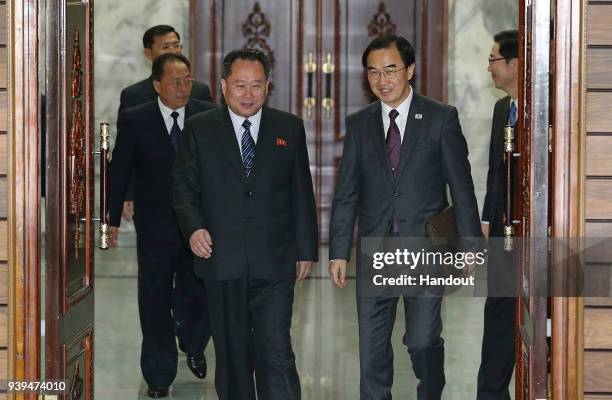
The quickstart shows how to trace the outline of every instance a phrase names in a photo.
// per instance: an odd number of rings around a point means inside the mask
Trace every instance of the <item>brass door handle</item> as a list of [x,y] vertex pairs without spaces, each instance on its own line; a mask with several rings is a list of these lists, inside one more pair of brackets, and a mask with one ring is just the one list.
[[332,76],[334,72],[334,65],[332,61],[332,56],[331,52],[327,52],[326,56],[326,60],[324,64],[322,70],[325,76],[326,85],[325,96],[323,99],[322,104],[325,111],[325,118],[329,120],[331,117],[331,113],[334,106],[334,101],[331,94],[332,84]]
[[108,211],[107,197],[108,183],[108,172],[110,156],[109,147],[110,149],[110,125],[106,122],[102,122],[100,126],[100,191],[99,195],[100,207],[99,243],[98,245],[100,249],[105,250],[109,248],[109,234]]
[[505,178],[505,185],[506,207],[505,211],[506,219],[504,223],[504,250],[508,252],[512,251],[514,248],[514,231],[512,211],[512,168],[514,149],[515,129],[511,126],[505,126],[504,131],[504,156]]
[[316,71],[316,64],[314,60],[314,53],[311,51],[309,51],[307,57],[307,61],[304,66],[305,71],[307,76],[307,95],[304,101],[304,104],[306,108],[306,115],[308,119],[312,118],[312,112],[316,104],[316,101],[314,95],[314,75]]

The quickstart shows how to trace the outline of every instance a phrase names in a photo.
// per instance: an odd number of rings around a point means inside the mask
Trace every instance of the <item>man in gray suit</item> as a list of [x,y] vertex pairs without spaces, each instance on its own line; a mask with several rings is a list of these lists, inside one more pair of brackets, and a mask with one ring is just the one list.
[[[410,83],[415,71],[415,57],[413,47],[405,38],[390,35],[374,39],[364,51],[362,62],[367,71],[370,88],[379,100],[347,118],[344,148],[339,180],[334,198],[330,228],[330,277],[338,288],[346,288],[346,271],[351,249],[355,219],[359,215],[357,286],[366,284],[360,278],[367,268],[359,257],[363,237],[424,237],[426,220],[448,206],[447,184],[453,200],[459,233],[463,237],[478,237],[482,235],[465,139],[462,134],[456,109],[415,93]],[[393,379],[393,353],[391,345],[391,335],[395,319],[398,297],[367,297],[358,289],[357,304],[359,325],[360,375],[360,399],[365,400],[390,399]],[[418,400],[439,400],[445,383],[442,323],[440,315],[441,297],[404,297],[406,329],[403,341],[410,353],[414,372],[419,381],[417,395]]]

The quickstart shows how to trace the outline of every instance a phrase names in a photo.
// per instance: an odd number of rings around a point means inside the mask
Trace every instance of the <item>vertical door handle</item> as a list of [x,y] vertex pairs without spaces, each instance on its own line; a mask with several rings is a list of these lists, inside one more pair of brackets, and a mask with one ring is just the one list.
[[326,56],[326,60],[324,64],[322,70],[325,76],[326,85],[325,96],[322,101],[322,105],[325,111],[325,118],[329,120],[331,117],[331,113],[334,105],[334,101],[331,94],[332,84],[332,76],[334,72],[334,65],[332,61],[332,56],[331,52],[327,52]]
[[307,95],[304,101],[304,104],[306,108],[306,115],[308,119],[312,118],[312,112],[316,102],[314,95],[314,75],[316,71],[316,64],[314,60],[314,53],[311,51],[309,51],[307,57],[307,61],[304,66],[304,69],[307,76]]

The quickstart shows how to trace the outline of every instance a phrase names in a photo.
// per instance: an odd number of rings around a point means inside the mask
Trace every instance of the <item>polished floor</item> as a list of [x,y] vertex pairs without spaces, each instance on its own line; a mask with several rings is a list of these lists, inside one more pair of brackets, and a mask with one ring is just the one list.
[[[357,324],[354,280],[350,280],[349,287],[343,290],[333,289],[326,275],[326,264],[316,265],[311,278],[296,286],[292,335],[302,387],[302,398],[306,400],[358,400],[359,382],[357,339]],[[145,394],[146,386],[139,370],[139,357],[141,336],[137,309],[135,248],[121,247],[96,254],[95,377],[95,399],[112,399],[130,400],[147,398]],[[451,297],[445,299],[443,305],[444,337],[446,345],[445,364],[447,383],[444,393],[444,400],[462,400],[475,399],[476,376],[479,364],[484,298]],[[209,400],[217,399],[214,389],[214,352],[212,344],[206,349],[210,375],[203,381],[195,378],[186,367],[184,355],[179,358],[179,373],[171,389],[170,399]],[[411,369],[409,356],[401,342],[404,327],[403,318],[397,318],[393,338],[395,357],[394,399],[416,399],[416,380]],[[403,313],[400,302],[398,314]]]

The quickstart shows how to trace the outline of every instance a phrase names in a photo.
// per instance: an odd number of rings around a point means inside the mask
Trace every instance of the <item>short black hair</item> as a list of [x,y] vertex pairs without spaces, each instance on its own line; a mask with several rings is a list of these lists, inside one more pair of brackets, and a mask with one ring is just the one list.
[[191,65],[188,58],[181,54],[167,53],[162,55],[161,55],[154,60],[152,64],[152,79],[156,81],[161,81],[164,74],[164,68],[166,64],[174,62],[180,62],[186,65],[191,72]]
[[173,27],[169,25],[156,25],[146,30],[143,36],[143,47],[151,49],[153,45],[155,37],[165,35],[169,33],[175,33],[180,42],[180,37],[179,33],[175,31]]
[[499,44],[499,52],[502,57],[506,58],[508,63],[508,59],[518,58],[518,30],[504,30],[494,35],[494,41]]
[[401,56],[406,68],[407,67],[415,63],[415,52],[413,47],[408,40],[401,36],[391,35],[383,35],[373,39],[364,51],[362,58],[362,64],[364,68],[367,68],[367,60],[368,56],[372,51],[382,49],[387,49],[395,45]]
[[225,79],[231,75],[231,70],[233,63],[237,60],[244,60],[255,61],[261,63],[264,69],[266,80],[269,79],[270,69],[270,63],[268,58],[262,51],[252,48],[243,48],[241,49],[233,50],[226,54],[223,60],[222,74],[222,78]]

